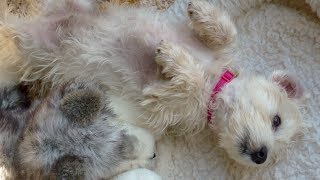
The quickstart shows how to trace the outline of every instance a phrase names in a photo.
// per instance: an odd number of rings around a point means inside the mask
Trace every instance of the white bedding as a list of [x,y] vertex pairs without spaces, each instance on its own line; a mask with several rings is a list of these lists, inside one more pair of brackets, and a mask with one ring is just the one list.
[[[265,2],[265,0],[208,0],[226,9],[236,22],[239,31],[239,35],[237,53],[238,60],[244,61],[244,66],[248,69],[262,73],[267,74],[276,69],[284,69],[296,74],[310,94],[311,97],[307,104],[305,120],[310,124],[310,128],[305,137],[305,142],[300,146],[292,150],[292,155],[285,161],[270,169],[244,169],[237,165],[230,162],[222,150],[214,146],[215,139],[212,134],[208,130],[197,136],[190,139],[169,137],[164,138],[158,145],[159,156],[156,171],[165,179],[179,179],[183,180],[194,179],[275,179],[320,179],[320,75],[320,18],[320,0],[306,0],[307,4],[297,2],[302,0],[282,0],[281,3]],[[187,4],[187,0],[178,0],[165,12],[180,18],[185,18],[185,11]],[[299,7],[299,11],[286,6],[293,3],[311,7],[309,11]],[[310,16],[311,8],[315,13]]]

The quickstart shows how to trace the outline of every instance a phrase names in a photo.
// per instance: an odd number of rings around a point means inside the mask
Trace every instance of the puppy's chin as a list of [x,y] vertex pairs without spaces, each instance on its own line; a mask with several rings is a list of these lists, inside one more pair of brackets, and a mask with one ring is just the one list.
[[232,160],[236,163],[241,166],[254,168],[255,167],[263,167],[266,162],[262,164],[257,164],[252,161],[251,160],[249,156],[245,155],[237,155],[237,157],[233,157],[230,155],[229,155]]
[[242,155],[238,153],[237,154],[231,153],[230,153],[227,151],[228,156],[230,157],[232,161],[236,163],[240,166],[243,166],[251,168],[262,168],[266,167],[271,164],[270,163],[269,158],[267,158],[267,159],[264,163],[260,164],[255,164],[257,163],[253,162],[249,156],[250,155]]

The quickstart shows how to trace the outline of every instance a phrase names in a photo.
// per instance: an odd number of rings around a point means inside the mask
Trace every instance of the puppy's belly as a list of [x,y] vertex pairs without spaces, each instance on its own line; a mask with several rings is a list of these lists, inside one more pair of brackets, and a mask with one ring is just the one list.
[[[158,22],[153,23],[151,22],[145,24],[142,22],[138,21],[133,29],[134,30],[126,30],[124,34],[120,34],[116,32],[110,32],[110,34],[114,34],[114,43],[111,49],[115,49],[116,54],[111,59],[112,65],[116,66],[117,70],[122,70],[125,75],[127,75],[137,83],[138,88],[143,88],[144,84],[148,84],[157,79],[157,68],[158,66],[155,61],[155,51],[157,47],[162,40],[174,43],[185,48],[200,61],[207,62],[212,60],[212,50],[209,49],[201,43],[190,28],[186,23],[159,24]],[[130,25],[121,28],[130,29]]]
[[[167,36],[170,36],[171,32],[167,30],[163,30],[162,34],[160,34],[161,29],[168,29],[164,27],[153,26],[149,24],[146,28],[138,27],[132,29],[134,30],[127,30],[121,34],[113,31],[109,33],[113,36],[113,43],[100,46],[101,47],[105,47],[107,58],[111,63],[112,68],[117,72],[121,72],[125,79],[130,79],[130,83],[135,83],[140,90],[147,84],[157,79],[157,73],[158,66],[155,61],[155,52],[157,47],[161,40],[171,39]],[[125,26],[119,31],[125,31],[122,29],[131,28],[126,26]]]

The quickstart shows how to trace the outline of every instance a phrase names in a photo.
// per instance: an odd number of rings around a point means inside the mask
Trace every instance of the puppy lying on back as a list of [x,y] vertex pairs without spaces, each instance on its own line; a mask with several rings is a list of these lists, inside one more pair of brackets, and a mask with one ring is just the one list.
[[294,143],[303,131],[303,119],[299,104],[303,94],[302,87],[297,79],[285,72],[275,71],[267,77],[244,71],[236,64],[231,62],[232,58],[226,53],[236,40],[236,28],[226,13],[206,1],[193,1],[189,3],[185,13],[189,15],[189,20],[181,21],[176,19],[171,15],[161,13],[142,8],[129,8],[109,5],[104,13],[97,13],[97,4],[89,0],[49,0],[48,6],[44,7],[44,13],[32,21],[8,24],[16,30],[16,35],[20,40],[18,44],[24,57],[28,57],[24,73],[23,80],[28,81],[39,79],[58,85],[75,77],[80,77],[89,81],[93,79],[101,82],[106,88],[110,100],[110,104],[121,119],[151,129],[153,133],[161,135],[169,128],[180,134],[194,134],[200,132],[207,124],[213,129],[220,141],[220,145],[236,162],[248,166],[258,166],[272,164],[280,160],[291,150]]
[[155,156],[154,152],[155,148],[154,140],[151,134],[140,128],[132,126],[117,120],[117,116],[109,106],[109,101],[106,97],[102,95],[99,85],[93,83],[89,84],[85,84],[80,82],[72,82],[59,87],[52,91],[46,99],[37,101],[30,102],[21,88],[15,87],[2,89],[0,93],[1,103],[0,116],[1,114],[1,156],[6,158],[1,158],[1,165],[5,166],[16,178],[31,179],[41,179],[49,177],[54,177],[58,179],[92,179],[109,178],[131,169],[149,166]]

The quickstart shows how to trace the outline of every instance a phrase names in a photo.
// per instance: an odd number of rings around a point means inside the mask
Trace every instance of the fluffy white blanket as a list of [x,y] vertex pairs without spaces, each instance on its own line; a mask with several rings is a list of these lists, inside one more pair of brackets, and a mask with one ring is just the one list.
[[[181,138],[167,137],[162,140],[158,145],[159,156],[156,171],[165,179],[283,179],[320,179],[320,173],[320,84],[319,80],[320,76],[320,0],[283,0],[268,2],[265,0],[209,0],[228,11],[232,16],[238,27],[239,33],[237,53],[238,60],[242,61],[245,67],[250,70],[262,73],[267,74],[276,69],[284,69],[296,74],[301,80],[311,97],[307,104],[307,112],[305,118],[310,126],[309,130],[306,134],[304,143],[296,149],[292,149],[292,155],[285,161],[272,168],[266,169],[246,169],[230,162],[226,157],[225,153],[214,145],[216,140],[211,133],[207,130],[198,136],[191,138]],[[178,0],[164,13],[169,13],[180,18],[185,18],[187,0]]]

